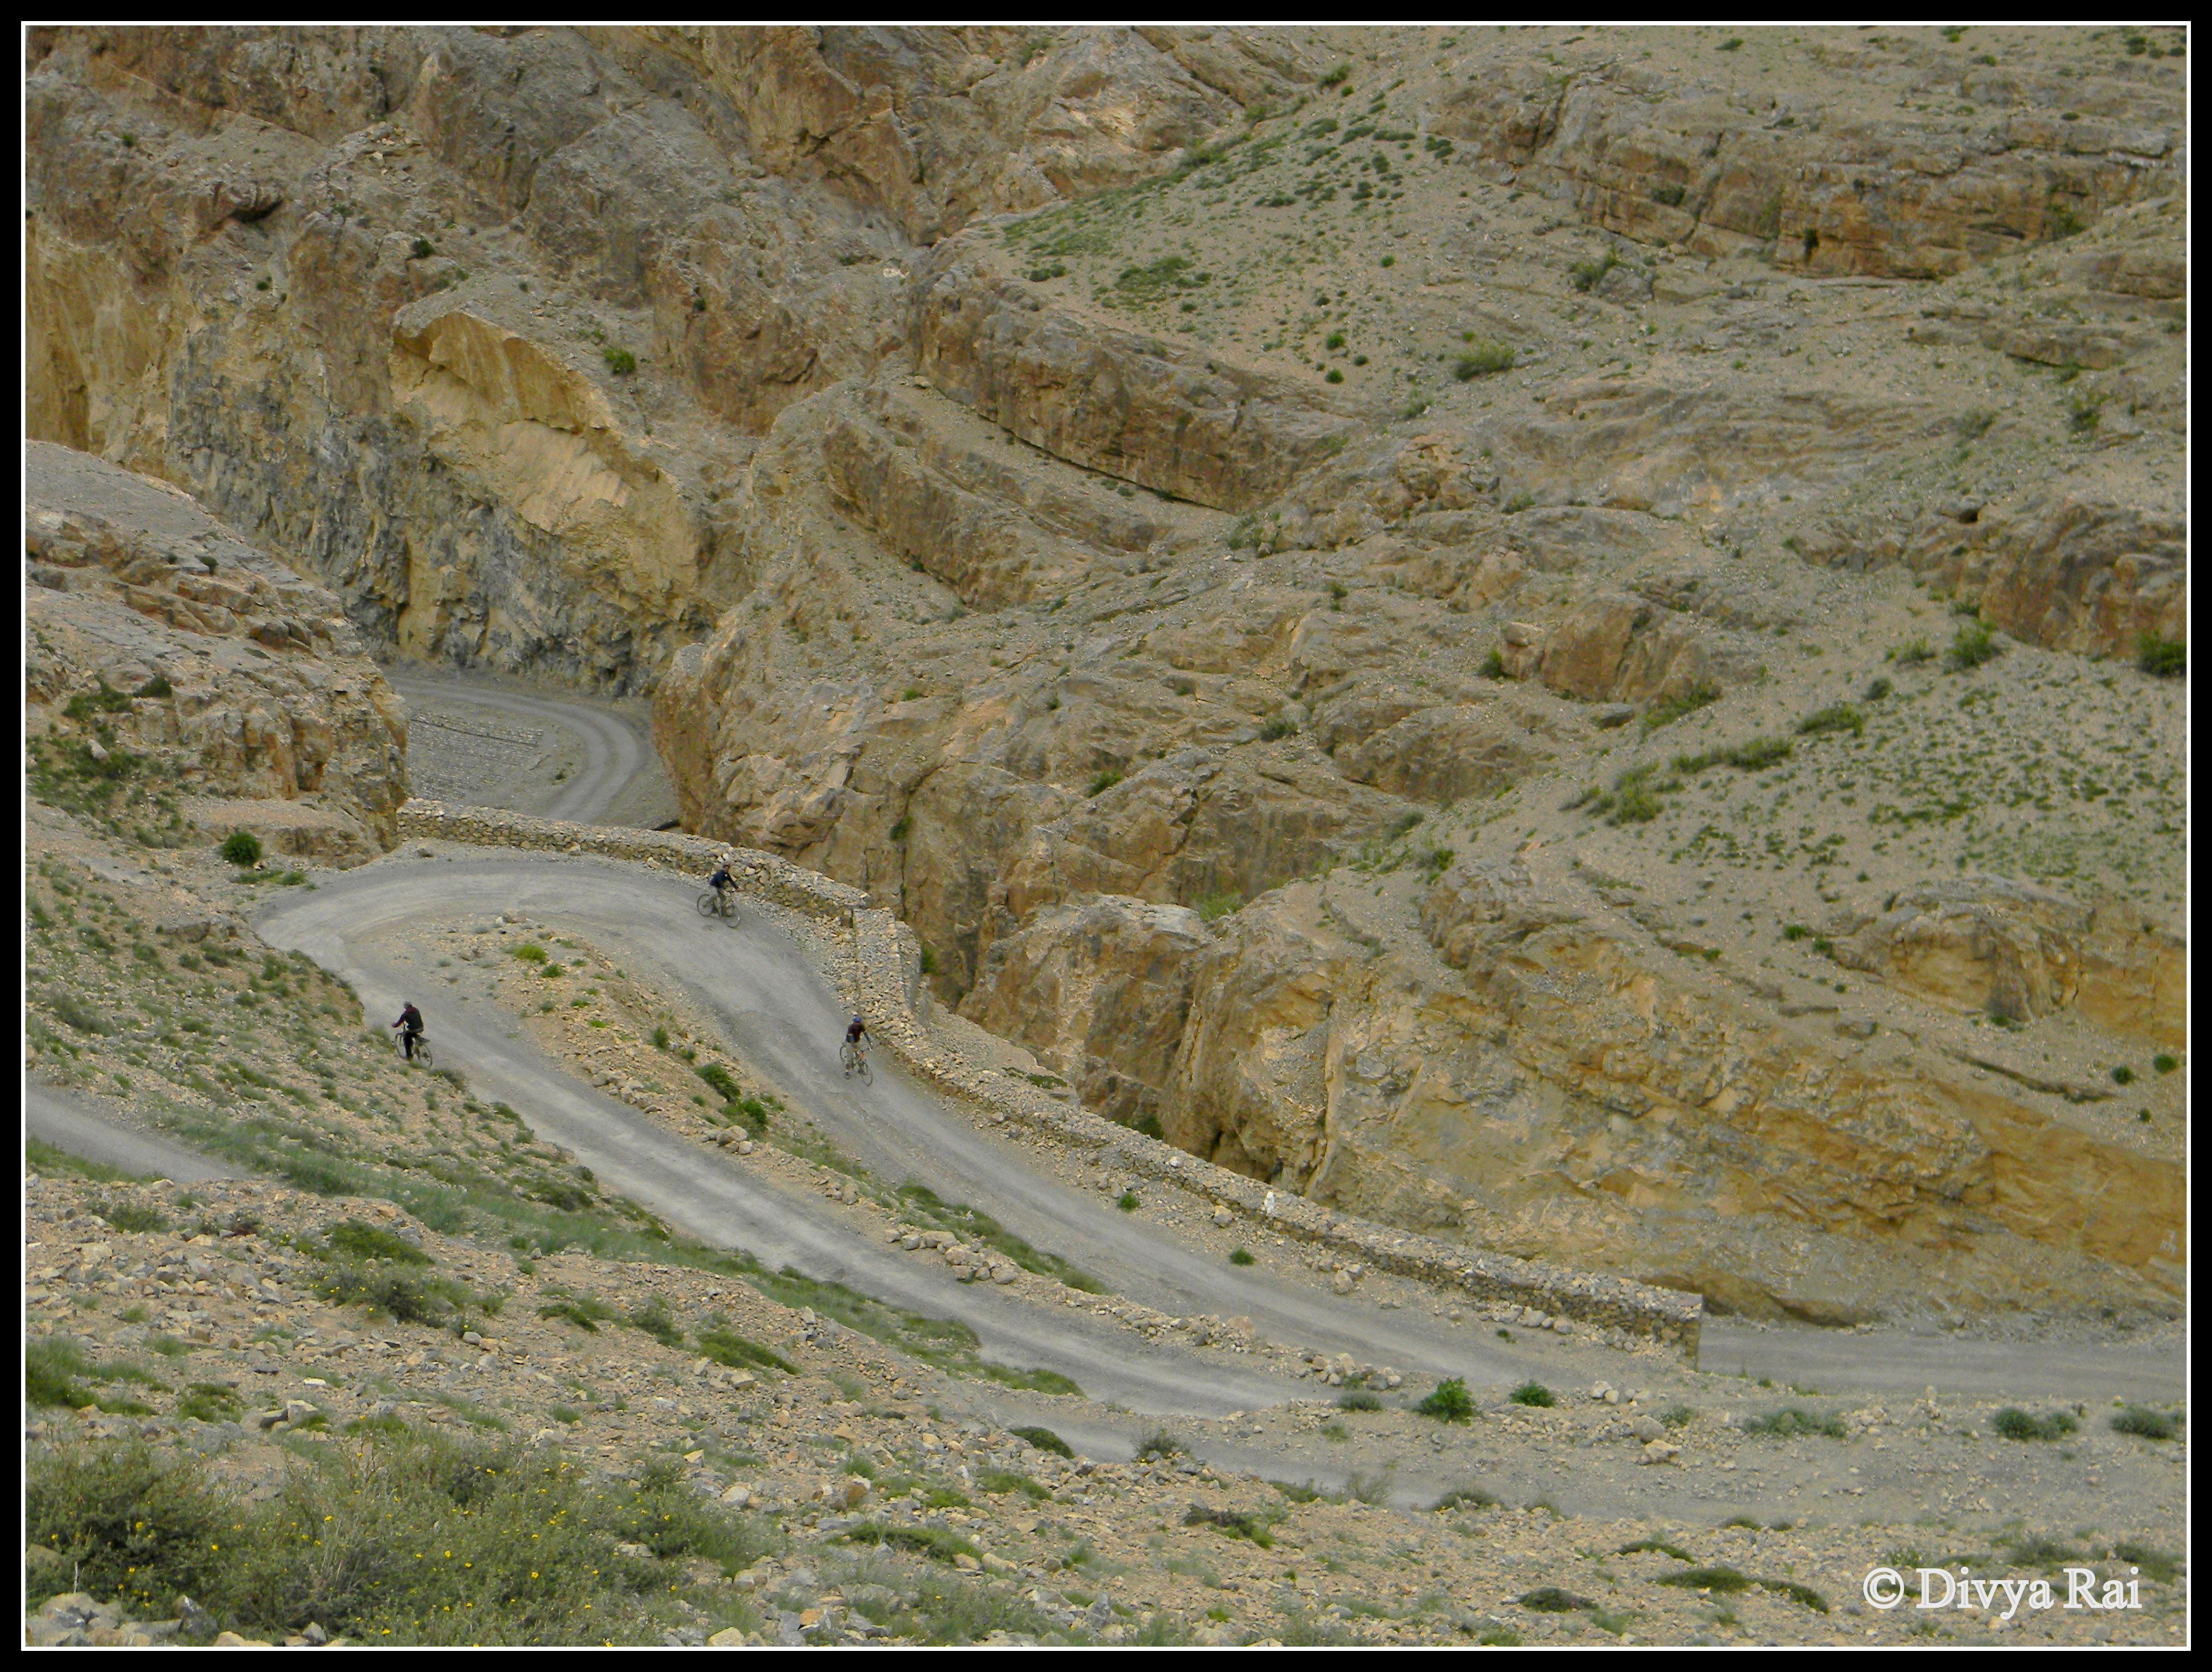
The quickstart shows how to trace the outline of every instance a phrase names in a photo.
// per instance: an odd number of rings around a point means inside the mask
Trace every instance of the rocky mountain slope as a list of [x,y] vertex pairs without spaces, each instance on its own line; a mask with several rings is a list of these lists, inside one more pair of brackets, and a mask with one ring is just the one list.
[[690,829],[773,848],[893,902],[923,939],[940,998],[1029,1048],[1097,1107],[1260,1176],[1364,1212],[1700,1289],[1716,1305],[1837,1321],[1938,1306],[2175,1307],[2182,1262],[2181,691],[2186,599],[2182,489],[2185,131],[2176,31],[2081,30],[33,31],[28,84],[32,433],[173,481],[336,594],[379,648],[655,694],[659,742]]

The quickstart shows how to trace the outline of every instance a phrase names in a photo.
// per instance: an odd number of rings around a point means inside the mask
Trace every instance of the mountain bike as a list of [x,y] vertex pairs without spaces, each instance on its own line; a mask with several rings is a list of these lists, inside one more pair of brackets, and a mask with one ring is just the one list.
[[738,921],[738,911],[733,891],[717,891],[710,889],[698,897],[696,906],[702,916],[710,918],[720,917],[733,924]]
[[[427,1069],[434,1067],[430,1045],[425,1034],[416,1034],[414,1037],[414,1048],[413,1059]],[[395,1048],[404,1060],[407,1056],[406,1037],[403,1030],[394,1032]]]
[[858,1077],[864,1085],[872,1085],[872,1071],[868,1062],[865,1047],[848,1039],[842,1044],[840,1053],[841,1067],[846,1078]]

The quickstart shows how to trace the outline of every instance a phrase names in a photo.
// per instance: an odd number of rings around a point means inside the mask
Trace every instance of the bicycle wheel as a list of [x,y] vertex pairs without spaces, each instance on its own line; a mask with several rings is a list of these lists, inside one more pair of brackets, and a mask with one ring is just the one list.
[[416,1058],[427,1070],[434,1067],[431,1049],[426,1038],[418,1037],[416,1043]]
[[841,1045],[839,1057],[842,1076],[848,1079],[853,1075],[854,1066],[854,1055],[849,1043]]
[[872,1073],[866,1052],[857,1054],[855,1072],[864,1085],[872,1086]]
[[697,897],[696,908],[702,916],[711,918],[719,915],[719,899],[712,890]]

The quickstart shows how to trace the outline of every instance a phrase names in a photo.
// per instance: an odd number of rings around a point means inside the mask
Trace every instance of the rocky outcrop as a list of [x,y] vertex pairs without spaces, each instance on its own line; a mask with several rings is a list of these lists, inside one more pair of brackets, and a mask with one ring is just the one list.
[[[1759,247],[1815,273],[1937,277],[2066,233],[2116,207],[2171,190],[2179,177],[2185,120],[2175,76],[2148,100],[2142,82],[2092,76],[2082,81],[2009,73],[1958,47],[1903,40],[1814,46],[1830,78],[1814,93],[1763,83],[1754,65],[1717,70],[1698,87],[1662,80],[1620,58],[1557,70],[1494,48],[1437,106],[1431,131],[1471,145],[1521,188],[1568,195],[1589,221],[1641,241],[1678,243],[1710,255]],[[1901,112],[1915,97],[1942,100],[1944,117]],[[1971,119],[1956,121],[1951,106],[1963,98]]]
[[[29,252],[33,433],[182,482],[247,534],[330,584],[374,641],[435,660],[555,672],[617,691],[642,688],[726,587],[713,506],[744,449],[708,418],[758,430],[789,404],[889,350],[907,238],[931,239],[979,209],[1029,205],[1155,171],[1242,114],[1217,82],[1262,98],[1305,75],[1296,51],[1238,39],[983,30],[360,31],[319,48],[291,31],[41,31],[32,45]],[[905,230],[886,237],[866,217],[887,209]],[[486,210],[513,230],[487,242]]]
[[1882,913],[1834,943],[1836,961],[1947,1005],[2020,1023],[2078,1006],[2118,1034],[2178,1045],[2185,1037],[2184,947],[2178,939],[2114,903],[2094,909],[2056,891],[2001,878],[1976,877],[1926,885],[1896,896]]
[[1652,378],[1571,382],[1547,398],[1541,415],[1499,424],[1494,437],[1501,487],[1556,504],[1574,497],[1607,507],[1677,516],[1691,511],[1717,512],[1749,499],[1770,503],[1780,496],[1811,495],[1850,480],[1886,453],[1937,433],[1952,421],[1929,404],[1856,395],[1835,389],[1747,392]]
[[385,682],[331,594],[281,569],[177,490],[48,443],[27,444],[27,714],[45,745],[94,773],[119,781],[135,777],[191,793],[185,809],[208,827],[262,829],[279,851],[356,860],[392,847],[404,787],[404,706]]
[[982,254],[950,246],[916,269],[911,337],[917,369],[945,392],[1033,447],[1086,468],[1217,508],[1243,511],[1276,496],[1301,472],[1340,451],[1355,431],[1355,422],[1303,385],[1192,349],[1148,337],[1098,317],[1046,305]]
[[993,941],[976,984],[963,1000],[960,1013],[1030,1050],[1042,1064],[1072,1080],[1085,1107],[1154,1134],[1188,1012],[1194,961],[1212,940],[1198,913],[1186,908],[1106,896],[1030,913],[1016,932]]

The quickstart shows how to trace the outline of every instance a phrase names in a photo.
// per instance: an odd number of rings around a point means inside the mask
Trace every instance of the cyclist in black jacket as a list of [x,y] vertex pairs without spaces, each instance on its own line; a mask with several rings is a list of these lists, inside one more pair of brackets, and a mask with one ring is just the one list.
[[425,1031],[422,1015],[411,1001],[404,1005],[400,1018],[392,1026],[402,1030],[401,1038],[404,1055],[411,1061],[415,1053],[416,1043]]

